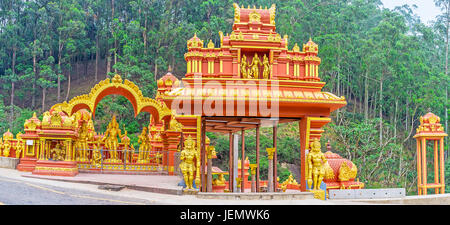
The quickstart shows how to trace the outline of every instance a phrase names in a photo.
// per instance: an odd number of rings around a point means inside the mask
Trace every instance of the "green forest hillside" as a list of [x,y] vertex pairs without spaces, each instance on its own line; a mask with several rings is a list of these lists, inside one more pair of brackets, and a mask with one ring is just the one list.
[[[439,0],[429,1],[442,9],[442,14],[431,24],[424,24],[413,12],[414,6],[397,7],[393,10],[385,9],[379,0],[260,0],[237,1],[226,0],[186,1],[162,0],[1,0],[0,8],[0,134],[9,129],[15,134],[23,129],[23,122],[35,112],[42,113],[54,104],[88,92],[97,82],[116,73],[138,84],[145,96],[154,97],[156,90],[156,80],[164,75],[170,66],[173,74],[180,78],[184,76],[186,69],[184,54],[187,50],[185,42],[195,34],[203,40],[212,40],[217,47],[220,42],[218,32],[230,33],[233,21],[233,2],[246,6],[269,7],[276,3],[276,25],[278,34],[289,35],[289,50],[297,43],[301,45],[311,38],[319,45],[319,57],[323,60],[319,69],[321,80],[327,82],[324,90],[347,98],[348,105],[333,114],[333,122],[327,126],[322,145],[330,141],[333,151],[353,161],[358,167],[358,178],[369,187],[405,187],[408,193],[416,192],[415,141],[412,137],[419,122],[418,118],[426,113],[428,109],[440,117],[448,133],[448,45],[450,0]],[[117,114],[120,121],[132,136],[132,140],[136,145],[136,135],[149,120],[149,114],[142,114],[134,118],[131,105],[125,98],[110,95],[99,103],[95,122],[97,131],[103,132],[113,113]],[[294,123],[289,125],[279,125],[278,147],[280,152],[279,179],[284,180],[299,159],[298,125]],[[213,162],[223,169],[227,168],[228,137],[217,134],[208,134],[220,157]],[[262,128],[261,149],[271,146],[271,129]],[[250,160],[254,163],[254,132],[248,131],[247,146]],[[447,178],[450,177],[450,164],[447,163]]]

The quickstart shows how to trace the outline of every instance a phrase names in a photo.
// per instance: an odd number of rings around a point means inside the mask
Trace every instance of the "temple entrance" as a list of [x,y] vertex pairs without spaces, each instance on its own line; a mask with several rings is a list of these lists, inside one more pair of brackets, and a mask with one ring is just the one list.
[[[87,127],[88,133],[88,142],[84,143],[81,141],[75,142],[75,157],[80,172],[116,173],[121,174],[168,174],[167,159],[167,152],[163,150],[163,146],[157,144],[151,145],[155,141],[147,131],[150,129],[149,122],[153,115],[145,113],[141,113],[135,117],[133,112],[128,109],[133,107],[130,101],[126,98],[120,95],[107,95],[98,104],[96,108],[97,114],[96,119],[92,118],[92,124],[89,120]],[[80,135],[84,133],[82,127]]]
[[[108,78],[100,82],[92,88],[89,94],[78,96],[67,102],[56,104],[48,111],[44,112],[42,121],[35,115],[25,123],[26,132],[23,136],[24,141],[33,143],[33,151],[21,160],[20,168],[27,171],[31,171],[35,174],[48,175],[74,176],[82,172],[153,173],[173,175],[175,170],[174,163],[175,153],[178,149],[179,140],[181,130],[174,119],[170,110],[164,102],[142,96],[141,90],[131,81],[122,79],[118,74],[111,79]],[[95,114],[100,101],[111,95],[118,95],[125,102],[124,109],[127,113],[134,112],[133,117],[142,116],[149,123],[138,123],[137,129],[133,130],[130,135],[128,128],[130,124],[124,123],[120,126],[114,114],[114,109],[102,113],[107,114],[104,118],[112,116],[107,127],[95,128],[94,123]],[[150,114],[140,114],[146,111]],[[117,114],[117,118],[120,118],[121,114]]]

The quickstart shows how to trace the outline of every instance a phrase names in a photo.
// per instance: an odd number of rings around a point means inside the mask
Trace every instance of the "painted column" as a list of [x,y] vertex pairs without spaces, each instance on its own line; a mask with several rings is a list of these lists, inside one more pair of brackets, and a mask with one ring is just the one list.
[[445,176],[444,169],[445,171],[444,164],[444,138],[441,138],[440,141],[440,176],[441,180],[440,181],[442,185],[441,190],[441,194],[444,194],[445,192]]
[[233,177],[233,133],[230,132],[229,135],[229,180],[229,188],[230,192],[233,192],[233,185],[234,181]]
[[417,185],[418,195],[421,195],[422,193],[420,186],[422,184],[421,173],[421,150],[420,152],[421,144],[421,139],[419,138],[416,139],[417,143],[417,152],[416,150],[417,163],[416,168],[417,166]]
[[234,134],[233,149],[233,192],[238,192],[238,183],[240,182],[234,182],[238,177],[238,144],[239,136],[238,134]]
[[251,173],[251,192],[256,192],[256,171],[257,165],[255,164],[250,164],[249,167],[250,165]]
[[241,192],[244,193],[245,191],[245,182],[246,182],[244,178],[245,178],[245,143],[245,130],[242,130],[241,137]]
[[427,182],[427,176],[426,159],[426,139],[424,138],[422,138],[422,149],[421,147],[422,153],[421,151],[422,157],[421,156],[422,162],[422,184],[424,185],[423,190],[423,194],[426,195],[427,195],[427,186],[426,188]]
[[212,150],[213,146],[209,146],[208,148],[207,157],[207,192],[212,192]]
[[259,192],[260,190],[260,155],[260,132],[259,125],[260,127],[259,123],[256,128],[256,192]]
[[[434,152],[434,183],[437,184],[439,183],[439,172],[438,151],[438,142],[439,141],[435,140],[433,142]],[[435,194],[439,194],[439,189],[441,188],[436,187],[435,190]]]
[[205,171],[205,166],[206,162],[205,158],[206,148],[205,150],[206,145],[205,142],[206,138],[206,134],[205,130],[206,126],[206,121],[203,117],[201,120],[201,149],[200,156],[201,160],[200,171],[201,178],[200,176],[201,182],[201,192],[206,192],[206,188]]
[[268,160],[268,177],[267,192],[273,192],[274,188],[273,186],[274,182],[273,171],[274,170],[273,163],[274,153],[275,149],[273,148],[267,148]]
[[273,146],[274,150],[273,161],[273,179],[274,177],[273,191],[276,192],[277,188],[277,152],[277,122],[275,122],[273,129]]

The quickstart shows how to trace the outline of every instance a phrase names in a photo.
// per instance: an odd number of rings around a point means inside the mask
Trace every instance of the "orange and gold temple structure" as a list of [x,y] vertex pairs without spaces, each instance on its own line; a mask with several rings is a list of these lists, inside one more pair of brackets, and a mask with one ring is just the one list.
[[[427,195],[428,188],[432,188],[435,190],[435,194],[445,194],[445,178],[444,155],[444,138],[448,135],[444,132],[444,128],[440,123],[440,117],[439,117],[429,111],[426,115],[420,117],[420,125],[416,130],[416,134],[414,137],[417,141],[417,151],[416,155],[417,161],[417,175],[418,195]],[[434,183],[428,183],[427,178],[427,154],[430,149],[426,147],[430,143],[431,151],[434,157]]]
[[[43,113],[42,121],[35,115],[24,123],[25,132],[12,141],[12,134],[7,134],[4,140],[20,149],[8,152],[10,157],[20,157],[19,170],[32,172],[37,174],[75,176],[80,172],[104,170],[108,171],[157,172],[174,176],[179,170],[183,175],[187,189],[193,189],[194,184],[201,192],[224,191],[235,191],[238,186],[242,193],[253,184],[257,186],[251,190],[260,191],[262,186],[266,187],[268,192],[289,189],[320,191],[318,187],[323,180],[330,188],[362,188],[363,184],[356,181],[356,165],[331,152],[323,154],[319,143],[325,125],[331,122],[330,113],[347,105],[346,99],[322,90],[325,84],[320,78],[319,69],[321,60],[318,56],[319,48],[311,39],[300,47],[296,42],[290,50],[288,34],[283,36],[276,32],[275,18],[276,6],[268,8],[244,7],[234,4],[234,21],[230,35],[219,32],[220,44],[215,44],[210,40],[206,42],[195,34],[187,41],[186,64],[186,75],[180,80],[169,72],[157,81],[158,90],[155,99],[144,97],[136,84],[117,75],[99,82],[89,93],[55,105],[48,111]],[[105,97],[114,94],[124,96],[131,102],[135,115],[144,112],[151,114],[151,119],[139,136],[139,148],[132,146],[126,133],[113,117],[104,133],[95,132],[93,121],[97,104]],[[299,183],[292,178],[282,183],[277,180],[277,124],[292,122],[299,123],[301,175]],[[214,146],[209,146],[205,132],[218,132],[230,135],[230,159],[228,172],[213,166],[210,159],[215,155]],[[261,127],[273,127],[273,148],[268,149],[270,163],[268,181],[260,181],[260,146],[259,139]],[[234,161],[247,158],[245,152],[245,133],[251,129],[256,129],[256,164],[251,164],[247,160],[239,160],[238,167]],[[236,135],[241,137],[240,155],[235,142]],[[213,180],[212,173],[219,177]],[[225,180],[224,175],[229,175],[229,180]],[[256,180],[249,182],[249,176]]]

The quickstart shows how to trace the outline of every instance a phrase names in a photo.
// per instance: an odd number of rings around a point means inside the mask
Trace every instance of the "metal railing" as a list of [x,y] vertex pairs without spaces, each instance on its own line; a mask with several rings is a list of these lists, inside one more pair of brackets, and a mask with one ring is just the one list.
[[135,152],[133,149],[129,150],[122,149],[114,150],[99,148],[101,149],[75,149],[75,155],[74,159],[78,162],[79,169],[84,170],[91,170],[98,171],[102,173],[105,171],[125,171],[148,172],[161,172],[163,173],[168,171],[167,160],[168,155],[166,151],[149,151]]

